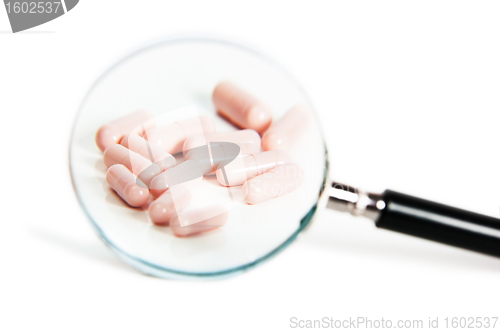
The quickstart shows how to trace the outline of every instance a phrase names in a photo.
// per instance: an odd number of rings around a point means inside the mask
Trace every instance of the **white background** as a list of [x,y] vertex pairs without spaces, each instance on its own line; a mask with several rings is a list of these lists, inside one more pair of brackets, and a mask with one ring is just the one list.
[[217,282],[184,282],[155,279],[136,272],[114,257],[93,233],[74,196],[68,170],[68,147],[73,119],[87,89],[104,70],[128,52],[144,44],[165,36],[194,33],[228,37],[255,46],[279,60],[302,82],[320,113],[330,153],[334,179],[376,191],[389,188],[494,216],[500,214],[500,118],[500,3],[496,1],[345,1],[278,2],[192,1],[84,1],[63,17],[23,33],[11,34],[6,12],[0,8],[0,82],[2,203],[0,241],[0,331],[87,331],[91,330],[148,331],[212,330],[217,331],[290,331],[290,318],[307,319],[365,317],[372,319],[422,319],[426,324],[429,317],[440,317],[443,328],[445,317],[498,316],[500,260],[377,229],[368,221],[325,210],[308,232],[282,254],[261,267],[237,277]]

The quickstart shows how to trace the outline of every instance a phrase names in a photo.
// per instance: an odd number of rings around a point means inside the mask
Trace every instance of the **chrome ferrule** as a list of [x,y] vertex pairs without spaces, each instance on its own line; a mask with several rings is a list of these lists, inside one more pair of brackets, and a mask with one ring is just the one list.
[[366,192],[357,188],[335,182],[334,181],[327,192],[329,196],[327,207],[342,212],[348,212],[355,216],[363,216],[372,220],[375,221],[380,217],[382,210],[387,206],[381,194],[377,194]]

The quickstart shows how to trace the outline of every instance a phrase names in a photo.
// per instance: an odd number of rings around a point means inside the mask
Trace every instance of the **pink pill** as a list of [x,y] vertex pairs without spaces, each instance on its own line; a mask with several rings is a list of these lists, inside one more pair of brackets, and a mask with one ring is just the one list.
[[144,183],[143,183],[123,165],[113,165],[107,170],[106,177],[106,181],[111,188],[129,205],[133,207],[138,207],[147,203],[149,197],[149,193]]
[[184,142],[188,137],[199,134],[210,134],[215,132],[215,126],[212,120],[206,116],[201,116],[193,118],[179,121],[164,126],[158,127],[148,130],[144,135],[145,139],[150,142],[155,144],[170,154],[174,154],[182,151],[182,149]]
[[[261,151],[260,147],[261,146],[250,143],[239,143],[238,145],[240,148],[240,152],[239,156],[245,156],[253,154],[260,153]],[[217,169],[217,167],[214,168]]]
[[163,172],[166,169],[176,165],[176,161],[174,157],[170,154],[166,152],[155,144],[147,141],[142,137],[136,134],[130,134],[123,137],[120,144],[132,151],[153,162],[160,167]]
[[199,146],[190,150],[185,157],[186,160],[193,160],[198,162],[203,175],[212,174],[221,166],[226,165],[234,160],[234,159],[260,152],[260,148],[254,144],[248,143],[242,143],[238,144],[226,142],[219,143],[215,142],[208,145]]
[[182,185],[179,185],[166,191],[150,204],[148,210],[148,214],[151,220],[155,225],[162,226],[167,226],[172,218],[187,207],[190,201],[191,197],[190,191]]
[[310,109],[304,105],[299,104],[293,107],[281,118],[273,123],[265,133],[262,139],[262,147],[264,151],[275,150],[286,150],[293,146],[307,129],[309,124],[312,113]]
[[107,167],[118,164],[122,164],[127,168],[143,182],[149,187],[150,182],[153,178],[161,173],[162,169],[158,165],[151,162],[151,161],[119,144],[113,144],[106,149],[103,156],[103,161]]
[[183,147],[184,157],[188,151],[200,146],[208,145],[206,143],[217,142],[227,142],[234,143],[240,145],[245,143],[252,144],[258,147],[262,146],[261,145],[261,139],[259,134],[255,130],[249,129],[245,129],[247,130],[242,130],[227,132],[216,133],[204,135],[195,135],[190,137],[185,140]]
[[217,180],[224,186],[235,186],[243,184],[248,180],[257,176],[275,167],[283,165],[289,161],[289,159],[285,152],[278,150],[270,151],[258,153],[236,159],[232,162],[216,171]]
[[127,135],[133,132],[140,133],[153,127],[155,122],[149,121],[153,118],[152,114],[144,110],[140,110],[118,119],[100,127],[95,136],[95,141],[98,148],[103,151],[108,147],[113,144],[119,143],[123,136]]
[[243,194],[247,203],[250,204],[258,204],[289,193],[295,190],[301,186],[304,178],[302,169],[297,164],[289,163],[270,170],[246,182],[242,187]]
[[151,194],[155,197],[159,196],[171,186],[181,184],[186,185],[189,190],[201,182],[203,175],[198,162],[190,160],[187,160],[162,172],[152,179],[149,186]]
[[[180,237],[186,237],[191,236],[216,229],[225,224],[228,218],[228,212],[221,206],[211,206],[203,209],[181,212],[181,214],[171,219],[170,226],[175,236]],[[189,223],[187,226],[181,226],[180,220]]]
[[266,130],[269,126],[272,120],[272,113],[270,109],[257,99],[235,85],[229,82],[220,82],[215,88],[212,95],[213,102],[219,114],[238,126],[244,128],[253,129],[260,133]]

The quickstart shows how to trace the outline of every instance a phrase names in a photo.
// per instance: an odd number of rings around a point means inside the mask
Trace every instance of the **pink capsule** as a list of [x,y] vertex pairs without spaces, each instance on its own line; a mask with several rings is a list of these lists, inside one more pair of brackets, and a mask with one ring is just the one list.
[[183,146],[183,150],[184,156],[191,150],[197,147],[206,145],[213,142],[225,142],[234,143],[239,145],[244,144],[252,144],[258,147],[262,146],[261,145],[261,139],[259,134],[255,130],[249,129],[244,130],[240,130],[228,132],[215,133],[211,134],[203,135],[195,135],[187,138]]
[[101,151],[103,151],[108,147],[113,144],[119,143],[123,136],[127,135],[133,132],[140,134],[144,131],[154,127],[154,122],[150,121],[154,116],[149,112],[144,110],[140,110],[118,119],[100,127],[96,134],[95,139],[96,144]]
[[190,201],[191,197],[190,191],[182,185],[179,185],[174,188],[171,188],[162,194],[149,205],[148,212],[150,218],[153,223],[158,226],[167,226],[172,218],[187,207]]
[[253,144],[249,143],[242,143],[238,144],[227,142],[214,142],[207,145],[199,146],[190,150],[185,156],[185,160],[193,160],[198,162],[203,175],[212,174],[221,166],[227,165],[235,159],[260,152],[260,148]]
[[152,179],[149,186],[151,194],[155,197],[159,196],[171,186],[181,184],[186,185],[188,189],[192,188],[202,181],[203,174],[197,161],[187,160],[162,172]]
[[171,154],[174,154],[182,151],[183,144],[187,137],[199,134],[210,134],[215,132],[215,126],[212,120],[206,116],[201,116],[179,121],[163,126],[150,129],[144,134],[144,138],[160,147],[165,151]]
[[217,170],[216,173],[217,178],[220,183],[225,186],[235,186],[243,184],[248,180],[257,176],[275,167],[283,165],[289,161],[289,159],[285,152],[278,150],[270,151],[258,153],[236,159],[227,165]]
[[[247,156],[253,154],[260,153],[261,151],[260,147],[261,146],[250,143],[238,143],[237,145],[239,146],[240,150],[239,156]],[[215,171],[217,168],[218,167],[215,167]],[[222,145],[224,144],[220,144],[218,145]]]
[[215,88],[212,95],[213,101],[218,113],[240,127],[244,128],[253,129],[260,133],[264,132],[269,126],[272,120],[272,113],[270,109],[257,99],[235,85],[229,82],[220,82]]
[[242,187],[243,195],[248,204],[258,204],[269,200],[289,193],[297,189],[302,185],[304,176],[301,168],[296,164],[290,163],[272,169],[246,182]]
[[118,165],[113,165],[107,170],[106,177],[106,181],[111,188],[129,205],[133,207],[138,207],[147,203],[149,197],[149,193],[144,183],[128,170],[125,166],[117,164]]
[[159,166],[162,171],[166,169],[176,165],[176,161],[174,157],[170,154],[165,151],[155,144],[147,141],[142,137],[136,134],[130,134],[123,137],[120,144],[132,151],[153,162]]
[[293,107],[281,118],[273,123],[265,133],[262,139],[262,147],[264,151],[275,150],[287,150],[297,142],[308,127],[312,113],[310,109],[306,106],[300,104]]
[[[170,226],[175,236],[180,237],[186,237],[195,235],[212,230],[216,229],[225,224],[228,218],[228,213],[224,207],[216,205],[217,206],[211,206],[203,209],[181,212],[181,214],[171,219]],[[189,224],[185,226],[181,226],[181,221]]]
[[108,167],[117,164],[121,164],[126,167],[144,183],[149,187],[151,180],[162,172],[162,169],[157,164],[153,164],[151,161],[119,144],[113,144],[106,149],[103,156],[104,163]]

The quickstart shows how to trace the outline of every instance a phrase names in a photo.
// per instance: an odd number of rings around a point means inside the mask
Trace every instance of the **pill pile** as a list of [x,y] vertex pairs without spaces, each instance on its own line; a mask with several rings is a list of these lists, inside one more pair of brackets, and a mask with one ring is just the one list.
[[[178,237],[193,236],[222,226],[228,220],[228,213],[222,206],[216,205],[198,209],[186,209],[190,204],[191,192],[204,177],[214,175],[222,187],[240,187],[246,204],[259,204],[289,193],[300,187],[303,181],[303,173],[299,165],[291,163],[287,152],[295,146],[310,123],[311,111],[302,104],[294,106],[279,119],[274,121],[269,107],[231,82],[221,82],[213,90],[212,99],[218,115],[241,129],[229,132],[216,132],[213,120],[207,116],[198,116],[156,127],[152,113],[141,110],[118,119],[100,127],[95,136],[96,145],[103,153],[103,161],[107,168],[106,182],[128,206],[147,208],[150,219],[155,226],[170,226],[174,235]],[[181,152],[184,160],[178,163],[174,155],[180,156]]]

